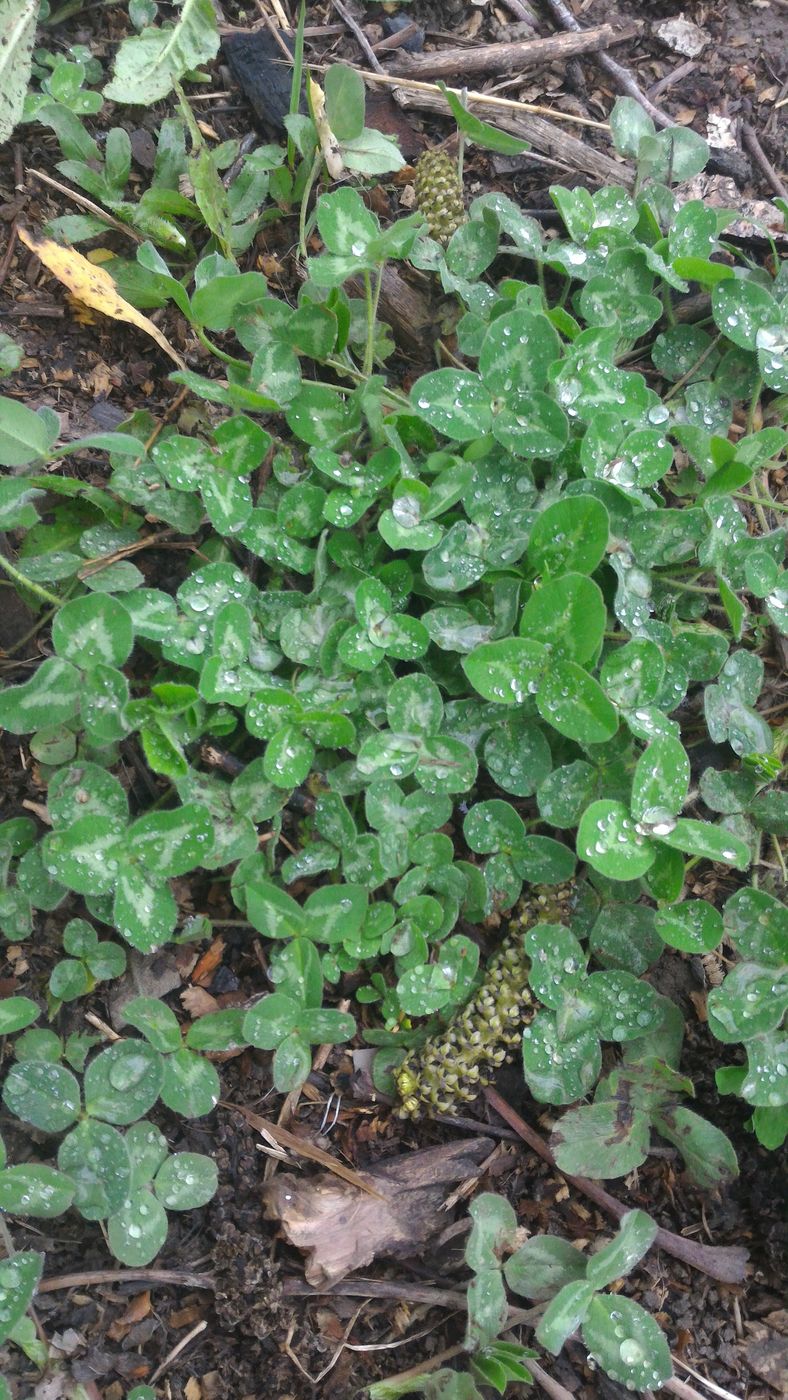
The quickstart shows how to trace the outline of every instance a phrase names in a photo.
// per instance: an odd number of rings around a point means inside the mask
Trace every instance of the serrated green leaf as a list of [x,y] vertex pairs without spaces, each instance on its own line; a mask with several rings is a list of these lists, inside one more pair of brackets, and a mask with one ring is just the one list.
[[536,692],[549,657],[546,647],[540,643],[522,638],[512,638],[484,643],[463,659],[462,667],[474,688],[484,699],[502,704],[522,704],[528,695]]
[[750,864],[751,856],[748,846],[738,837],[718,826],[692,819],[679,818],[671,831],[665,832],[660,828],[659,839],[669,846],[685,853],[732,866],[745,871]]
[[539,1235],[531,1238],[507,1260],[504,1266],[504,1276],[509,1287],[519,1294],[538,1302],[550,1300],[566,1283],[584,1279],[586,1271],[586,1260],[584,1255],[559,1236]]
[[45,837],[42,845],[47,873],[71,890],[83,894],[103,894],[110,890],[119,878],[125,833],[125,826],[114,816],[90,816],[81,817],[69,827]]
[[10,996],[0,1001],[0,1035],[9,1035],[30,1025],[40,1016],[40,1007],[29,998],[22,996]]
[[32,55],[41,0],[0,0],[0,95],[0,146],[8,140],[21,117],[32,66]]
[[112,80],[103,90],[108,100],[128,104],[150,106],[166,97],[178,81],[186,74],[215,57],[220,46],[215,12],[210,0],[185,0],[175,24],[158,27],[148,26],[139,35],[125,39],[117,52]]
[[540,683],[536,698],[537,707],[543,719],[565,737],[587,744],[602,743],[613,737],[618,727],[618,719],[615,710],[597,681],[573,661],[557,661],[550,664]]
[[536,1331],[536,1338],[540,1344],[553,1354],[558,1355],[567,1339],[574,1333],[586,1315],[594,1296],[593,1286],[582,1280],[578,1280],[564,1285],[553,1299],[541,1319]]
[[77,1119],[80,1109],[80,1095],[79,1084],[75,1076],[62,1066],[45,1063],[30,1062],[12,1065],[7,1075],[3,1089],[3,1100],[9,1110],[24,1121],[44,1132],[61,1132]]
[[168,1225],[166,1212],[150,1191],[143,1188],[134,1191],[120,1209],[108,1218],[107,1231],[111,1251],[119,1262],[131,1268],[143,1267],[151,1262],[163,1247],[167,1237]]
[[557,575],[573,571],[583,574],[591,574],[604,556],[608,541],[609,519],[607,511],[602,503],[590,496],[565,498],[549,506],[537,516],[528,544],[528,558],[533,568],[539,573]]
[[569,1110],[561,1119],[551,1138],[551,1146],[560,1169],[572,1174],[580,1174],[605,1179],[623,1176],[641,1165],[648,1153],[650,1137],[648,1116],[645,1112],[627,1107],[626,1111],[612,1102],[598,1102]]
[[439,369],[422,376],[412,388],[413,407],[433,428],[458,442],[474,441],[491,430],[493,419],[490,394],[477,376],[468,371],[449,369]]
[[607,1286],[628,1274],[652,1246],[657,1233],[657,1224],[651,1217],[641,1210],[631,1210],[622,1215],[617,1236],[601,1249],[592,1254],[587,1263],[586,1277],[598,1290]]
[[150,953],[167,941],[177,922],[177,907],[170,889],[165,885],[156,883],[142,868],[123,862],[117,871],[113,910],[113,918],[118,932],[139,952]]
[[635,879],[646,873],[655,860],[655,845],[638,831],[627,808],[620,802],[605,799],[590,803],[579,821],[577,836],[577,853],[602,874],[617,880]]
[[198,1153],[180,1152],[168,1157],[161,1166],[154,1180],[154,1191],[161,1204],[169,1210],[189,1210],[205,1205],[215,1193],[218,1185],[218,1172],[215,1162],[209,1157]]
[[[35,412],[16,400],[0,396],[0,465],[18,468],[48,456],[60,432],[59,420],[47,410]],[[5,61],[13,57],[14,34],[18,40],[21,30],[17,16],[9,13],[16,0],[3,0],[0,16],[0,40],[5,38],[6,23],[13,21],[14,29],[10,35],[11,51],[3,43],[0,47],[0,75],[4,70]],[[3,104],[0,108],[0,129],[11,120],[13,114],[5,106],[8,87],[4,86]],[[26,22],[29,26],[31,0],[23,0],[23,5],[27,9]],[[35,15],[32,29],[29,33],[31,43],[35,28]]]

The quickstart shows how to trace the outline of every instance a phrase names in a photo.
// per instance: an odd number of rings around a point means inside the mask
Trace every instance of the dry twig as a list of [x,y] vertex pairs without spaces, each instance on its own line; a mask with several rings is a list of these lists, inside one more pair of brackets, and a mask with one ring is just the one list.
[[[747,1251],[740,1247],[721,1247],[705,1246],[659,1227],[654,1242],[654,1247],[663,1249],[689,1266],[724,1283],[740,1283],[744,1279],[748,1256]],[[495,1089],[485,1089],[484,1096],[489,1104],[545,1162],[564,1176],[566,1180],[614,1219],[620,1220],[628,1208],[607,1192],[596,1182],[561,1171],[546,1143],[510,1106]]]
[[[672,120],[657,107],[642,90],[629,70],[605,53],[595,53],[591,55],[596,63],[606,71],[615,81],[619,89],[638,102],[658,126],[667,127],[673,125]],[[582,32],[582,28],[563,0],[544,0],[558,22],[564,30],[571,32]]]
[[45,173],[36,169],[30,169],[27,174],[46,184],[87,210],[104,223],[129,237],[134,241],[140,244],[144,242],[144,236],[128,225],[120,221],[85,196],[53,178]]
[[[549,157],[551,161],[586,174],[599,183],[631,184],[633,177],[632,166],[618,161],[562,130],[554,122],[526,113],[501,111],[481,95],[474,95],[473,111],[475,115],[494,121],[500,127],[531,143],[539,158]],[[417,93],[406,89],[397,94],[401,106],[406,110],[410,107],[439,112],[448,110],[441,92],[421,84]]]
[[[19,216],[17,212],[12,219],[9,231],[7,244],[0,267],[0,287],[2,287],[11,265],[17,241],[19,222]],[[21,147],[17,145],[14,149],[14,171],[15,191],[19,191],[24,188],[24,172]]]
[[184,1270],[130,1268],[117,1270],[107,1269],[71,1273],[43,1279],[38,1285],[37,1293],[45,1293],[95,1285],[108,1285],[128,1283],[144,1283],[149,1286],[160,1284],[164,1286],[187,1287],[214,1291],[216,1284],[211,1276]]
[[315,1162],[356,1188],[380,1200],[385,1199],[362,1175],[347,1167],[325,1151],[281,1126],[263,1118],[242,1105],[220,1100],[220,1106],[242,1114],[249,1124],[258,1131],[266,1131],[280,1146],[288,1148],[296,1154]]
[[616,30],[609,24],[594,28],[518,42],[486,44],[473,49],[458,47],[434,50],[417,55],[401,54],[392,71],[408,76],[427,76],[433,79],[465,74],[521,72],[526,69],[543,66],[555,61],[562,61],[581,54],[602,49],[630,37],[633,29]]
[[208,1325],[207,1320],[203,1319],[185,1336],[175,1345],[150,1377],[150,1384],[154,1385],[162,1375],[193,1340],[207,1329]]
[[332,4],[354,36],[359,46],[374,70],[380,74],[384,71],[365,34],[342,1],[343,0],[332,0]]
[[782,199],[788,200],[788,189],[766,155],[755,131],[751,124],[747,122],[742,122],[742,135],[743,143],[766,177],[774,192]]
[[524,3],[524,0],[503,0],[504,7],[521,23],[529,25],[534,32],[538,32],[539,19],[532,6],[528,3]]
[[[449,88],[448,90],[463,99],[467,103],[481,103],[488,107],[516,113],[530,113],[544,116],[555,120],[609,132],[609,123],[597,121],[593,119],[541,105],[500,97],[490,93]],[[442,98],[442,93],[436,84],[387,73],[373,73],[359,67],[355,69],[366,82],[383,84],[407,92],[420,92]],[[329,64],[317,63],[308,65],[314,71],[325,72]]]

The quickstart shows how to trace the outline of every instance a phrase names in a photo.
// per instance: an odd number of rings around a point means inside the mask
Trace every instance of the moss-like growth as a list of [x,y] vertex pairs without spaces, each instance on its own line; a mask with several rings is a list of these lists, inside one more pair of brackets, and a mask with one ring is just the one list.
[[524,934],[537,923],[567,923],[571,918],[575,893],[574,882],[555,887],[534,887],[518,904],[504,940],[495,953],[474,996],[444,1031],[407,1055],[395,1074],[400,1103],[396,1112],[405,1119],[435,1112],[449,1112],[460,1103],[473,1101],[521,1041],[523,1027],[531,1021],[540,1007],[528,988],[530,963],[523,949]]
[[416,164],[415,188],[417,204],[427,220],[431,236],[438,241],[445,244],[465,219],[462,185],[455,161],[444,152],[437,150],[430,150],[423,153]]

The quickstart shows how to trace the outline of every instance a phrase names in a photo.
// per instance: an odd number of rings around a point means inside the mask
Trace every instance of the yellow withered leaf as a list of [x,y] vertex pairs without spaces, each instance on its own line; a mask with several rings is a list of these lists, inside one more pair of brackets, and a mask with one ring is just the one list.
[[107,269],[95,265],[75,249],[61,245],[50,239],[39,237],[20,227],[17,236],[40,260],[55,277],[84,305],[111,318],[132,324],[152,338],[181,369],[186,369],[185,362],[163,334],[152,321],[120,296]]

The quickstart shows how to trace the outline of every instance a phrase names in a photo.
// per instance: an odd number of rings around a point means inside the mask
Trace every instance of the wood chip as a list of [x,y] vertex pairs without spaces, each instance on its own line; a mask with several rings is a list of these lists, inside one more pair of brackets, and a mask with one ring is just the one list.
[[377,1201],[325,1175],[309,1181],[282,1173],[265,1189],[265,1216],[278,1221],[288,1241],[307,1253],[306,1278],[313,1287],[328,1287],[378,1257],[404,1257],[421,1250],[443,1222],[439,1212],[449,1185],[471,1175],[493,1147],[492,1139],[479,1138],[424,1151],[400,1155],[363,1173],[364,1181],[377,1192]]

